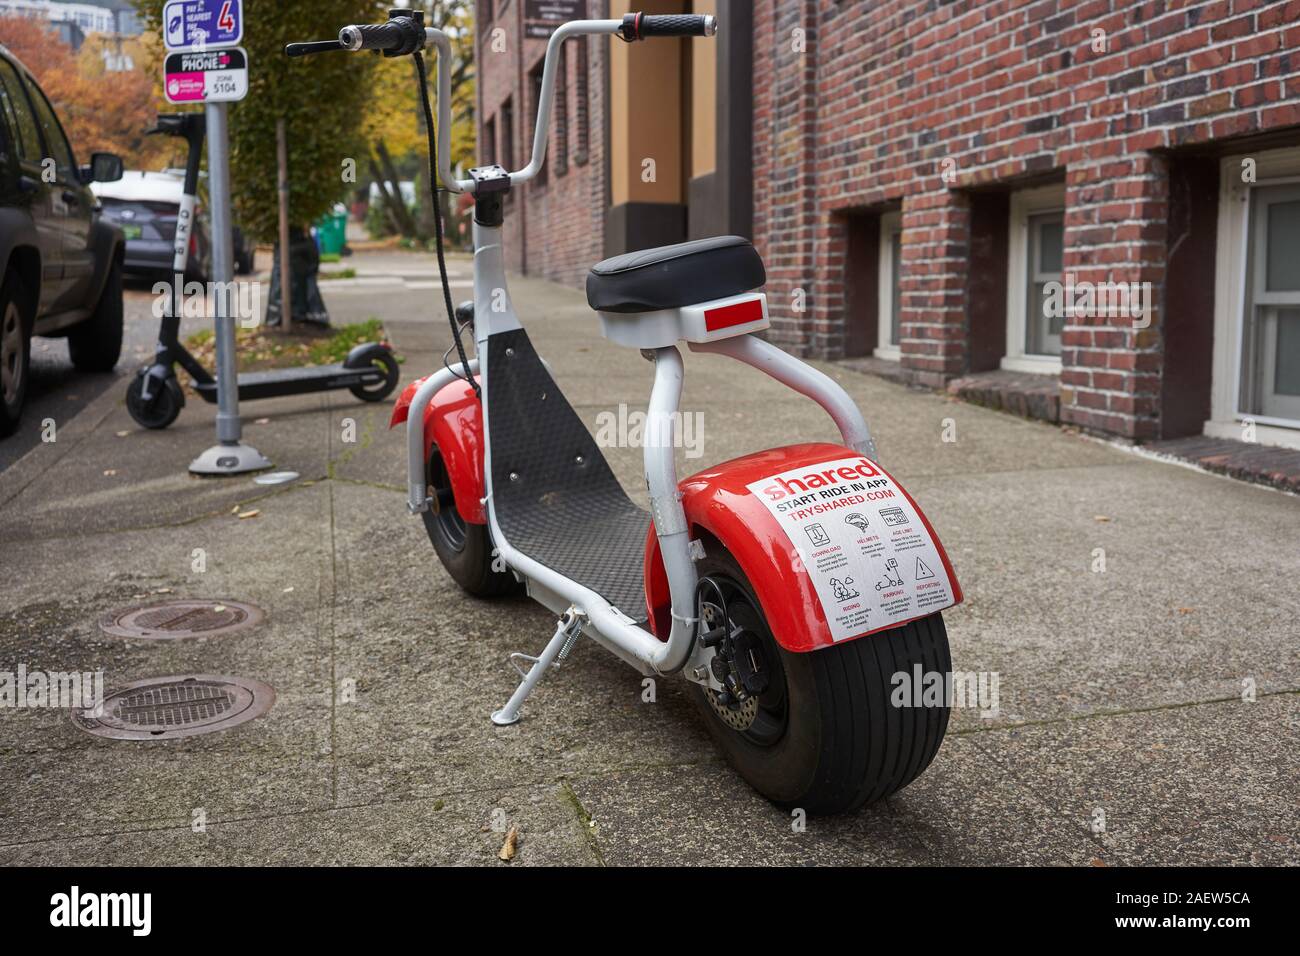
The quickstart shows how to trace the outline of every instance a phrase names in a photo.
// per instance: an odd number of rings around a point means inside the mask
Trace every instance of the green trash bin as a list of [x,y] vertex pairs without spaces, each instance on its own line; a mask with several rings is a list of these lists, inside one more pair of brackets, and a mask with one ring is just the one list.
[[328,256],[335,260],[341,255],[346,243],[347,210],[343,205],[337,204],[333,211],[320,219],[316,224],[316,230],[318,247],[322,257]]

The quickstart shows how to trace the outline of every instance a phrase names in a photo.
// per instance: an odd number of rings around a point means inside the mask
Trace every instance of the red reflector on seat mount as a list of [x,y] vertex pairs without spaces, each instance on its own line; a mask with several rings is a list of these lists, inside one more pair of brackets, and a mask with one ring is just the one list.
[[706,330],[711,332],[759,321],[763,320],[763,307],[761,297],[716,309],[706,310],[705,317]]

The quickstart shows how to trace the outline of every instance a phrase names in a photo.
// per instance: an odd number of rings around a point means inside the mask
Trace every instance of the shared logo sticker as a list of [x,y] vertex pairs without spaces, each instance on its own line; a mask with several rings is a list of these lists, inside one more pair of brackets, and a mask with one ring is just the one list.
[[939,611],[956,604],[954,588],[931,535],[899,485],[863,455],[795,469],[747,485],[749,491],[761,500],[788,536],[813,582],[834,641],[843,640]]

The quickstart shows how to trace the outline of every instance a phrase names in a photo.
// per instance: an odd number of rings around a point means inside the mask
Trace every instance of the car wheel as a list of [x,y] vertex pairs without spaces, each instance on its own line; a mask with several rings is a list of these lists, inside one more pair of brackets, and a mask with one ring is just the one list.
[[32,325],[25,313],[26,299],[18,276],[14,275],[6,279],[0,289],[0,437],[12,433],[18,426],[27,388],[30,365],[30,329]]
[[74,328],[67,339],[72,363],[80,372],[107,372],[112,370],[120,357],[123,334],[123,291],[121,262],[115,260],[110,267],[99,301],[91,318]]

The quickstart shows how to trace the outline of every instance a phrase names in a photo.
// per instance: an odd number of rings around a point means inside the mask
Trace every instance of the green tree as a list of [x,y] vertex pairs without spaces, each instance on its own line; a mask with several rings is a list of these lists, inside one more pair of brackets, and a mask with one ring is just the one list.
[[[291,225],[307,228],[349,194],[364,169],[369,152],[363,130],[369,108],[374,60],[370,55],[327,54],[294,59],[284,56],[284,46],[290,42],[334,37],[343,25],[376,21],[377,6],[370,0],[243,0],[244,46],[249,58],[250,85],[248,98],[231,106],[230,117],[232,198],[237,223],[259,241],[274,242],[278,233],[276,123],[283,118],[287,127]],[[148,30],[159,32],[163,0],[135,0]],[[161,85],[161,69],[154,71]]]

